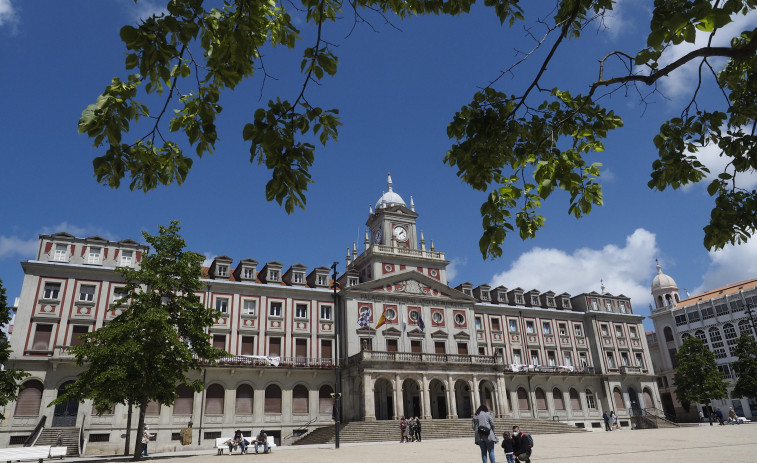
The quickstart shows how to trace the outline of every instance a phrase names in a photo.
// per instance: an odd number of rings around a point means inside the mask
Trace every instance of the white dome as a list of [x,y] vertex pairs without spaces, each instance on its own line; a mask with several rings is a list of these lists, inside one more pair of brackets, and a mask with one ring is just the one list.
[[654,278],[652,283],[651,290],[653,294],[657,291],[664,289],[678,289],[677,285],[674,279],[668,275],[662,273],[661,267],[658,263],[657,266],[658,274]]
[[382,194],[382,195],[376,203],[375,208],[376,210],[387,207],[397,205],[401,205],[406,206],[406,204],[399,194],[393,192],[392,187],[392,180],[389,172],[387,184],[388,191]]

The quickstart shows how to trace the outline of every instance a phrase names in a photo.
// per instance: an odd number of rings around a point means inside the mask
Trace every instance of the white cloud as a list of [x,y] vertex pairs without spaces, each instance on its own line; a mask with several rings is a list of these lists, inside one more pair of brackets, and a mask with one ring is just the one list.
[[455,279],[459,272],[459,267],[464,267],[467,263],[467,259],[463,258],[453,258],[450,263],[446,268],[446,275],[449,286],[454,286],[450,283]]
[[14,7],[11,2],[11,0],[0,0],[0,27],[6,26],[11,29],[11,33],[15,33],[17,25],[19,20],[18,15],[18,11]]
[[28,258],[33,258],[36,254],[38,243],[38,239],[35,238],[27,240],[14,236],[0,236],[0,260],[7,258],[17,257]]
[[[690,191],[695,185],[699,185],[704,188],[721,173],[726,171],[733,174],[735,170],[727,164],[734,159],[726,156],[721,156],[721,149],[715,145],[709,145],[700,149],[696,154],[697,159],[708,168],[710,172],[707,176],[705,180],[696,184],[689,184],[683,187],[683,191]],[[751,189],[757,186],[757,172],[752,170],[737,174],[735,183],[738,188],[747,189]],[[744,132],[749,133],[750,129],[746,128]]]
[[212,263],[213,261],[218,255],[208,251],[201,253],[206,257],[202,265],[205,267],[209,267]]
[[162,14],[167,14],[167,10],[165,6],[151,0],[144,0],[140,1],[135,4],[133,1],[129,0],[129,7],[132,11],[133,17],[135,21],[140,21],[140,22],[153,16],[159,16]]
[[690,293],[693,295],[725,285],[757,277],[757,238],[737,246],[729,245],[720,250],[710,252],[709,255],[711,262],[702,278],[702,284]]
[[606,12],[602,18],[602,24],[613,40],[618,38],[618,37],[629,25],[625,18],[629,16],[624,13],[625,5],[627,5],[627,1],[621,0],[617,0],[613,6],[613,10]]
[[658,252],[655,235],[647,230],[640,228],[627,237],[623,247],[613,244],[606,245],[600,249],[582,248],[570,253],[557,249],[535,248],[523,254],[511,264],[510,268],[492,278],[490,285],[496,287],[501,285],[511,288],[520,287],[526,290],[553,291],[559,294],[565,292],[574,295],[594,290],[599,293],[602,279],[607,292],[616,295],[623,294],[631,298],[632,305],[643,305],[650,299],[649,292],[650,276],[653,272],[654,257]]

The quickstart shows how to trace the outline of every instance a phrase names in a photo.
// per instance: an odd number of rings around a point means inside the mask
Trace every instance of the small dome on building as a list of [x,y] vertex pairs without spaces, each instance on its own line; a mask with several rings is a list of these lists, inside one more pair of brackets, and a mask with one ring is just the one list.
[[658,262],[657,267],[658,274],[654,277],[651,288],[651,291],[654,295],[658,290],[669,289],[678,289],[677,285],[674,279],[668,275],[662,272],[661,267]]
[[402,198],[397,193],[393,192],[391,175],[392,174],[388,173],[388,178],[387,183],[388,191],[382,194],[375,206],[376,210],[396,205],[401,205],[406,206],[406,204]]

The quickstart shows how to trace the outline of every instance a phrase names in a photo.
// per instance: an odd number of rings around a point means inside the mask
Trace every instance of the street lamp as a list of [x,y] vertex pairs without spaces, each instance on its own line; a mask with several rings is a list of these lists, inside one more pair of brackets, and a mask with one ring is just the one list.
[[339,368],[340,358],[340,341],[339,337],[340,329],[340,320],[338,314],[338,296],[337,291],[338,287],[337,278],[337,268],[338,262],[335,261],[332,266],[333,274],[333,292],[334,308],[333,312],[334,316],[335,346],[335,361],[334,365],[335,381],[335,385],[333,397],[332,414],[335,424],[335,447],[337,450],[340,446],[339,428],[340,420],[340,402],[341,394]]

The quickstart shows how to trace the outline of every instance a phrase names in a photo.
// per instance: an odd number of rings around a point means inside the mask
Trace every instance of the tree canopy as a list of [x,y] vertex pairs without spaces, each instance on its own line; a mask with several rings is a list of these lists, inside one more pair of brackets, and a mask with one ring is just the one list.
[[717,366],[714,354],[697,337],[688,337],[683,343],[676,355],[677,365],[675,369],[674,383],[678,400],[683,404],[696,403],[708,403],[712,400],[727,398],[727,384],[723,380]]
[[[0,333],[0,365],[2,365],[2,371],[0,371],[0,406],[4,407],[11,401],[16,400],[19,389],[19,381],[30,374],[18,369],[12,369],[5,367],[11,355],[10,344],[7,338],[4,334]],[[3,285],[2,279],[0,279],[0,328],[7,328],[11,320],[11,308],[7,306],[6,291]],[[0,421],[5,419],[4,415],[0,410]]]
[[[69,348],[77,364],[86,368],[54,403],[91,398],[96,409],[101,413],[112,408],[117,403],[133,405],[139,408],[138,436],[142,432],[145,411],[151,400],[170,407],[177,396],[177,386],[184,383],[199,392],[203,387],[202,379],[190,379],[187,374],[200,369],[204,362],[212,363],[226,352],[212,347],[206,329],[213,324],[219,312],[204,305],[197,293],[204,289],[201,280],[203,255],[184,251],[185,243],[179,234],[179,223],[173,220],[168,227],[161,226],[159,235],[153,236],[143,231],[143,236],[153,249],[143,257],[140,268],[123,267],[116,270],[126,281],[124,297],[115,302],[111,310],[120,313],[103,327],[82,336],[83,343]],[[137,439],[134,456],[138,457],[141,441]]]
[[746,334],[742,334],[738,341],[733,353],[738,359],[732,365],[738,376],[733,392],[733,397],[747,397],[757,399],[757,343],[754,338]]
[[[538,208],[559,189],[568,192],[568,212],[579,219],[603,202],[599,163],[591,162],[591,154],[604,151],[607,134],[624,126],[621,116],[604,104],[610,95],[624,93],[645,101],[661,81],[689,66],[696,68],[698,79],[679,115],[663,123],[658,134],[649,134],[659,152],[651,168],[650,188],[660,191],[706,180],[709,170],[697,157],[698,150],[715,147],[729,162],[706,189],[715,200],[709,223],[704,228],[704,246],[710,250],[748,240],[757,225],[757,191],[740,188],[737,177],[757,168],[757,128],[756,28],[728,29],[757,7],[757,0],[655,0],[645,48],[638,50],[615,50],[598,57],[597,77],[575,88],[543,87],[561,69],[549,70],[568,40],[579,40],[589,24],[599,23],[614,6],[614,0],[558,0],[523,6],[519,0],[483,0],[502,24],[541,28],[543,35],[533,32],[534,49],[523,51],[513,64],[497,75],[452,117],[446,131],[453,145],[443,158],[464,182],[488,195],[481,207],[483,233],[479,244],[483,257],[500,257],[505,237],[516,230],[522,239],[534,237],[546,222]],[[181,146],[191,144],[197,156],[212,152],[220,136],[215,117],[221,112],[220,94],[234,90],[244,79],[268,78],[262,51],[275,46],[294,50],[297,39],[313,37],[301,56],[302,86],[293,92],[293,98],[276,97],[257,109],[241,135],[250,145],[250,159],[272,171],[265,198],[283,205],[288,213],[304,207],[316,145],[336,141],[341,120],[337,108],[325,109],[308,101],[308,88],[324,84],[338,69],[337,45],[323,35],[326,25],[342,20],[365,24],[368,13],[387,21],[421,15],[458,15],[470,12],[474,0],[339,1],[335,0],[304,0],[297,2],[230,0],[215,8],[200,0],[170,0],[164,13],[121,28],[121,37],[128,51],[125,62],[128,78],[114,77],[95,103],[84,109],[78,125],[103,152],[92,162],[97,180],[115,188],[128,176],[130,188],[148,191],[162,184],[183,183],[194,162]],[[508,74],[528,83],[523,92],[510,90],[501,77]],[[693,49],[677,59],[671,58],[672,50],[688,43]],[[148,120],[144,131],[132,136],[130,129],[140,118]],[[533,75],[520,66],[528,60],[540,60]],[[697,44],[697,33],[707,34],[705,44]],[[303,33],[292,16],[304,19]],[[704,103],[703,94],[718,95]]]

